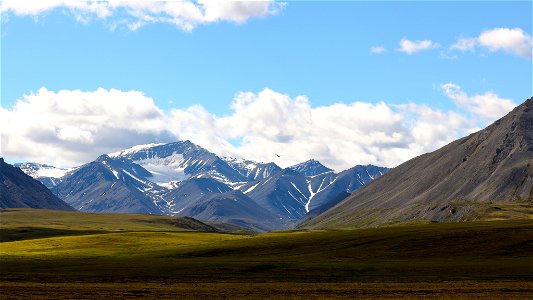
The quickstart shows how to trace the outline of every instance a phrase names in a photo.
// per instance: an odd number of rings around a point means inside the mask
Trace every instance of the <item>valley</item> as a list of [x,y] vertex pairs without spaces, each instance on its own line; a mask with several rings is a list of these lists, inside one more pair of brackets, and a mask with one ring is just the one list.
[[[281,231],[264,234],[205,232],[205,228],[170,224],[168,217],[146,216],[124,214],[114,220],[107,215],[93,220],[88,213],[66,212],[48,212],[49,217],[36,222],[30,221],[39,214],[44,215],[42,210],[10,210],[0,212],[2,240],[12,240],[0,244],[0,288],[14,299],[22,298],[26,295],[45,295],[53,290],[58,297],[68,297],[69,292],[87,296],[90,290],[96,288],[95,297],[102,298],[113,296],[128,297],[182,297],[205,296],[227,298],[253,298],[268,290],[267,298],[319,298],[327,295],[331,298],[377,297],[392,298],[452,297],[456,295],[488,295],[513,299],[523,298],[533,291],[531,267],[531,254],[533,250],[533,224],[530,220],[508,220],[459,223],[406,225],[367,229],[351,229],[328,231]],[[21,236],[15,228],[30,231],[52,229],[69,229],[67,235],[53,233]]]
[[533,300],[533,72],[533,1],[294,1],[267,0],[0,0],[1,45],[0,116],[0,300],[221,299],[476,299]]

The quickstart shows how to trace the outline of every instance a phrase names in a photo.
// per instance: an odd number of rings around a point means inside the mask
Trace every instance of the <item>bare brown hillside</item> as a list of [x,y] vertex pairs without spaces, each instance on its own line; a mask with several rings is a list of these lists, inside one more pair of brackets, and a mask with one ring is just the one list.
[[374,226],[412,221],[460,221],[476,219],[482,210],[495,203],[504,202],[512,202],[533,203],[533,98],[530,98],[502,118],[480,131],[455,141],[431,153],[425,154],[407,161],[353,194],[337,205],[315,218],[299,226],[306,228],[321,228],[363,226]]

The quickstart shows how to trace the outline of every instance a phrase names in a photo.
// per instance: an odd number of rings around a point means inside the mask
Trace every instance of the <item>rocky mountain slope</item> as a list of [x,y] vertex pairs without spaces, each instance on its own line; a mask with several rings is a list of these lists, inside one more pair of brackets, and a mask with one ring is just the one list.
[[41,209],[64,210],[72,210],[74,209],[54,195],[41,183],[23,172],[18,168],[6,163],[1,157],[0,160],[0,208],[34,208]]
[[163,189],[145,178],[152,174],[129,159],[119,158],[112,158],[107,155],[103,155],[94,161],[79,167],[74,171],[66,174],[52,190],[56,195],[78,210],[88,212],[109,212],[132,213],[161,214],[161,204],[156,194]]
[[50,189],[59,183],[61,177],[63,177],[70,169],[60,168],[43,164],[28,162],[30,163],[17,163],[12,166],[14,166],[21,169],[23,172],[40,181],[47,187]]
[[259,180],[264,179],[271,176],[282,169],[274,163],[260,163],[249,160],[229,157],[223,157],[224,161],[229,164],[232,168],[250,180]]
[[393,169],[388,173],[354,193],[340,203],[319,216],[300,225],[305,228],[325,228],[363,226],[373,226],[410,221],[423,220],[437,222],[470,220],[483,213],[484,204],[503,202],[533,202],[533,98],[530,98],[509,113],[486,128],[449,144],[431,153],[425,154],[410,160]]
[[199,146],[194,144],[189,141],[180,141],[175,143],[163,144],[139,145],[122,151],[110,154],[109,157],[118,157],[130,159],[134,162],[142,166],[152,174],[151,181],[163,186],[193,177],[206,177],[213,178],[219,181],[227,184],[247,181],[247,177],[242,175],[237,171],[231,167],[223,160],[214,154]]

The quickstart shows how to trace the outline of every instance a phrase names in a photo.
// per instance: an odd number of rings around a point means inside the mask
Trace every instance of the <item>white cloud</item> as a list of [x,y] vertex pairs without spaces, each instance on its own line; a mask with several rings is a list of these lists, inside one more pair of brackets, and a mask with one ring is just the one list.
[[517,106],[511,99],[500,98],[497,94],[489,91],[482,95],[469,96],[463,91],[460,86],[452,83],[441,84],[441,88],[447,96],[455,102],[459,107],[472,113],[486,121],[493,121],[500,118]]
[[450,50],[468,51],[472,51],[477,47],[482,47],[487,49],[492,52],[501,51],[514,54],[522,57],[531,59],[533,55],[532,49],[533,43],[532,37],[520,28],[494,28],[494,29],[483,31],[478,37],[472,38],[461,38],[454,44],[450,46]]
[[380,54],[386,51],[385,47],[381,46],[375,46],[370,48],[370,52],[373,54]]
[[75,165],[93,160],[99,155],[133,143],[144,143],[156,140],[171,141],[172,139],[164,129],[166,123],[165,114],[154,104],[153,100],[136,91],[124,92],[113,89],[109,90],[99,89],[93,92],[83,92],[78,90],[53,92],[42,87],[37,93],[27,95],[20,99],[11,110],[0,108],[0,123],[2,130],[2,155],[62,165]]
[[[401,105],[390,105],[383,102],[377,103],[355,102],[313,107],[306,96],[291,97],[266,88],[258,93],[238,93],[231,106],[232,113],[225,116],[214,115],[198,105],[164,112],[155,105],[153,100],[140,92],[99,89],[90,93],[77,90],[55,92],[42,88],[37,93],[24,96],[12,109],[0,108],[2,155],[15,159],[35,161],[63,166],[73,166],[93,160],[102,153],[109,153],[135,145],[156,142],[166,142],[188,139],[219,155],[228,155],[248,158],[260,161],[273,161],[284,167],[314,158],[339,171],[358,164],[373,164],[391,167],[415,156],[435,149],[479,127],[478,119],[468,117],[452,111],[445,112],[433,109],[427,106],[408,103]],[[442,87],[452,99],[464,107],[484,117],[494,118],[511,109],[511,105],[497,106],[488,96],[489,101],[482,103],[498,109],[484,107],[477,96],[470,97],[463,93],[458,86],[447,84]],[[236,140],[243,141],[237,145],[229,143]]]
[[405,38],[403,38],[399,43],[400,47],[396,50],[410,54],[411,54],[439,47],[439,44],[432,42],[434,41],[428,40],[422,40],[412,41]]
[[518,55],[523,57],[532,58],[532,37],[519,28],[510,29],[508,28],[495,28],[481,33],[477,40],[480,45],[486,47],[491,51],[500,51],[500,50]]
[[168,23],[173,24],[186,31],[190,31],[199,25],[222,21],[227,21],[241,24],[249,19],[277,14],[286,4],[278,3],[272,0],[258,1],[208,0],[178,0],[156,1],[147,0],[137,1],[116,0],[100,1],[54,0],[2,0],[2,13],[11,13],[18,16],[30,16],[37,17],[53,10],[62,9],[71,13],[75,16],[77,21],[85,23],[94,18],[108,20],[112,17],[116,17],[110,24],[110,29],[119,26],[125,26],[131,30],[135,30],[147,24],[158,23]]
[[451,51],[452,50],[467,51],[472,51],[475,49],[476,43],[476,39],[472,38],[459,38],[459,39],[457,42],[450,46]]

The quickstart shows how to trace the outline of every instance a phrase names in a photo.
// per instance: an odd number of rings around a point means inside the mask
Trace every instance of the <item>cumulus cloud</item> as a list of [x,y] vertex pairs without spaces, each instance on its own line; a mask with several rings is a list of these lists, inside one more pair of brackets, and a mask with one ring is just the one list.
[[[390,105],[384,102],[377,103],[357,102],[314,107],[306,96],[291,97],[267,88],[258,93],[246,92],[238,93],[231,104],[232,113],[218,117],[199,105],[164,112],[152,100],[141,92],[98,89],[94,91],[65,90],[56,92],[41,88],[38,92],[23,96],[11,109],[0,108],[2,155],[14,159],[35,161],[63,166],[73,166],[93,160],[101,154],[113,152],[139,144],[180,140],[189,140],[221,156],[233,156],[268,162],[273,161],[284,167],[313,158],[338,171],[360,164],[373,164],[392,167],[406,160],[444,145],[455,139],[468,133],[480,125],[478,118],[471,118],[453,111],[442,111],[416,104]],[[494,119],[512,108],[510,100],[500,98],[490,93],[480,96],[469,97],[457,86],[450,83],[442,87],[449,97],[461,106],[483,117],[484,122],[489,119]]]
[[455,102],[459,107],[472,113],[482,119],[492,121],[500,118],[517,106],[511,99],[502,98],[490,91],[482,95],[477,94],[472,96],[467,95],[461,88],[459,85],[452,83],[441,84],[441,88],[447,96]]
[[123,25],[131,30],[135,30],[147,24],[158,23],[168,23],[173,24],[186,31],[190,31],[199,25],[222,21],[227,21],[237,23],[245,23],[248,19],[277,14],[284,7],[285,3],[277,3],[273,0],[255,1],[209,0],[174,0],[158,1],[148,0],[136,1],[118,0],[96,1],[58,0],[2,0],[2,13],[11,13],[18,16],[30,16],[37,17],[53,10],[61,9],[74,15],[76,20],[85,23],[93,19],[108,20],[112,17],[116,17],[110,24],[111,29]]
[[532,57],[532,37],[519,28],[510,29],[508,28],[496,28],[482,33],[481,33],[477,40],[480,45],[486,47],[491,51],[503,51],[530,58]]
[[399,42],[399,46],[401,46],[396,50],[410,54],[411,54],[439,47],[439,44],[432,42],[434,41],[428,40],[422,40],[412,41],[405,38],[404,38]]
[[99,155],[125,146],[131,143],[147,143],[155,140],[168,141],[174,140],[164,129],[166,121],[164,112],[155,105],[152,99],[145,96],[140,92],[99,89],[93,92],[71,91],[65,90],[57,92],[50,91],[43,87],[36,93],[26,95],[16,103],[11,110],[0,108],[0,122],[2,130],[2,155],[12,156],[23,159],[54,163],[60,165],[75,165],[93,160]]
[[533,39],[530,35],[520,28],[496,28],[484,31],[478,36],[474,38],[461,38],[454,44],[450,46],[450,50],[468,51],[472,51],[477,47],[481,47],[487,49],[492,52],[501,51],[517,55],[522,57],[531,59],[533,55],[532,49],[533,43]]
[[386,51],[385,47],[381,46],[375,46],[370,48],[370,52],[373,54],[380,54]]

